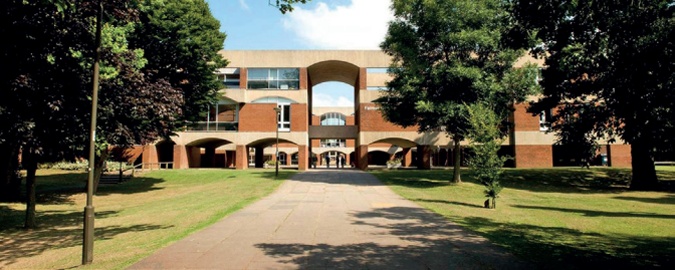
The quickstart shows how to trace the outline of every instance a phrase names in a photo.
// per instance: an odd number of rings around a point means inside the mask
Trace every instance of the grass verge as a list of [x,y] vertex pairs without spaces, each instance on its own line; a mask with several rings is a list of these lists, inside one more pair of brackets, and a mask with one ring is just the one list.
[[[110,269],[122,269],[165,246],[213,223],[275,190],[283,181],[274,181],[274,172],[267,170],[168,170],[150,172],[119,185],[101,186],[94,200],[96,215],[95,228],[94,263],[81,268]],[[81,262],[82,220],[85,197],[83,191],[86,174],[48,170],[41,170],[37,181],[39,198],[37,208],[38,229],[28,231],[19,228],[22,224],[25,208],[24,204],[0,203],[0,269],[65,269],[79,266]],[[279,179],[286,179],[295,172],[281,170]]]
[[[400,195],[442,215],[468,229],[478,233],[522,258],[531,261],[540,267],[557,269],[594,267],[601,268],[640,268],[663,267],[672,269],[675,265],[675,194],[667,192],[632,192],[625,188],[626,180],[631,171],[624,169],[595,168],[589,169],[506,169],[502,182],[505,187],[497,201],[497,209],[492,210],[483,208],[483,187],[474,179],[469,171],[463,171],[463,184],[455,185],[447,183],[452,177],[452,171],[437,170],[427,171],[373,171],[372,173]],[[675,180],[675,171],[662,169],[659,173],[660,179]]]

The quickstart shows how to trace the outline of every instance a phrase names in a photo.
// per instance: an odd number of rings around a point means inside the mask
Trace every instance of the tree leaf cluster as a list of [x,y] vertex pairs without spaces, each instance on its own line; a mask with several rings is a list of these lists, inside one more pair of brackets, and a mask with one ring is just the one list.
[[[633,171],[633,180],[631,187],[637,189],[654,189],[657,182],[653,161],[654,154],[659,151],[673,151],[675,109],[675,95],[673,91],[675,68],[675,3],[671,0],[626,0],[604,1],[546,0],[542,1],[514,1],[514,16],[519,24],[538,40],[535,54],[546,58],[546,69],[542,70],[544,95],[540,101],[533,104],[531,111],[535,113],[552,108],[560,113],[553,114],[553,130],[560,133],[561,143],[574,143],[584,136],[593,141],[616,138],[631,144]],[[572,115],[584,121],[564,121]],[[583,134],[571,135],[574,129]]]
[[[388,32],[380,48],[393,59],[389,73],[394,77],[387,85],[388,89],[376,102],[386,120],[404,127],[415,126],[421,131],[443,131],[454,139],[455,151],[459,151],[459,142],[465,138],[471,128],[469,120],[468,106],[480,102],[490,101],[494,110],[502,119],[506,119],[514,103],[525,100],[525,96],[539,92],[536,82],[537,68],[531,64],[515,70],[512,64],[525,53],[520,44],[511,36],[515,33],[527,34],[518,28],[509,13],[510,7],[508,2],[497,0],[468,1],[464,0],[414,0],[408,1],[394,0],[392,6],[395,18],[389,25]],[[455,170],[459,171],[459,160],[455,161]]]

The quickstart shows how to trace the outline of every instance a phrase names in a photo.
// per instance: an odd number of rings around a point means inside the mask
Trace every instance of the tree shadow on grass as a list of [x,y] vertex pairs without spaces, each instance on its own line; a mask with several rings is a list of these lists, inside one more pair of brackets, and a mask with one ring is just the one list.
[[529,205],[513,205],[510,207],[518,208],[539,210],[548,211],[554,211],[570,213],[577,213],[582,214],[587,217],[618,217],[641,218],[650,218],[671,219],[675,219],[675,215],[670,215],[650,213],[628,212],[611,212],[599,211],[580,209],[574,209],[554,207],[533,206]]
[[469,207],[474,208],[485,208],[484,206],[476,204],[472,204],[461,202],[445,200],[439,200],[421,199],[411,199],[414,201],[433,203],[449,204],[454,205]]
[[[30,230],[26,230],[14,228],[5,228],[0,235],[0,244],[3,248],[0,251],[0,267],[5,267],[10,266],[19,259],[39,255],[48,250],[78,246],[82,245],[82,232],[83,212],[55,211],[47,211],[45,212],[39,212],[37,218],[42,225],[36,229]],[[135,224],[133,225],[96,227],[94,231],[95,235],[95,241],[111,239],[117,235],[124,233],[164,229],[169,228],[169,226],[162,226],[150,224]],[[116,211],[96,212],[96,219],[102,219],[118,215]]]
[[662,204],[666,204],[675,205],[675,194],[668,194],[663,197],[659,198],[644,198],[638,197],[620,196],[616,196],[612,198],[616,199],[641,202],[645,203]]
[[456,218],[458,223],[480,231],[484,231],[483,235],[495,243],[504,246],[522,258],[527,258],[538,264],[541,268],[554,269],[638,269],[662,267],[667,269],[675,267],[675,261],[672,255],[675,251],[675,237],[648,237],[620,234],[604,234],[584,232],[573,229],[557,227],[544,227],[527,224],[503,223],[480,217]]
[[165,180],[160,178],[144,177],[134,177],[129,180],[115,185],[104,185],[100,186],[96,192],[96,196],[105,196],[115,194],[128,194],[143,193],[163,189],[163,187],[156,186],[159,184],[165,182]]

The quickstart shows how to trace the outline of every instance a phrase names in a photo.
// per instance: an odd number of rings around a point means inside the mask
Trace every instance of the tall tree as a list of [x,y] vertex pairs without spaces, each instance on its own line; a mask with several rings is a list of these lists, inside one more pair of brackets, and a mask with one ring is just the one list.
[[675,3],[671,0],[637,0],[591,1],[559,0],[529,1],[516,0],[514,4],[514,14],[523,27],[530,30],[541,43],[534,52],[538,55],[546,58],[546,68],[543,72],[544,97],[531,107],[533,112],[561,106],[561,113],[554,115],[554,126],[558,123],[568,124],[561,117],[568,115],[576,115],[592,123],[592,129],[578,129],[588,134],[574,137],[590,136],[594,139],[605,138],[619,138],[631,145],[632,165],[632,176],[631,189],[648,190],[657,188],[658,182],[653,161],[654,152],[659,148],[672,148],[675,131],[675,91],[673,91],[675,79]]
[[148,62],[144,69],[151,71],[159,78],[164,78],[174,87],[181,89],[184,95],[183,114],[183,119],[188,122],[198,121],[202,119],[209,106],[216,101],[216,91],[222,87],[215,74],[217,68],[224,67],[227,63],[218,52],[222,48],[226,35],[219,31],[220,23],[212,16],[207,3],[203,0],[146,0],[140,8],[140,22],[134,34],[129,38],[131,47],[143,49]]
[[[389,89],[377,101],[386,120],[402,126],[417,126],[420,131],[445,131],[454,141],[454,173],[453,182],[460,182],[460,142],[464,140],[469,127],[467,106],[481,100],[494,99],[495,109],[505,113],[513,102],[518,102],[534,90],[532,66],[519,71],[512,69],[513,62],[525,53],[517,43],[512,42],[511,35],[513,31],[505,1],[496,0],[411,0],[394,0],[392,6],[396,19],[389,24],[388,32],[381,48],[394,59],[389,71],[394,77],[388,84]],[[523,81],[524,76],[531,78],[530,83]]]

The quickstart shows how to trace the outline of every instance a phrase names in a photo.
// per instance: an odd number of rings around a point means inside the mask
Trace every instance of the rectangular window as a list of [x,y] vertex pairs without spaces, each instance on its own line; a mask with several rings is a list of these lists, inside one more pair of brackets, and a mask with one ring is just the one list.
[[240,87],[240,69],[238,68],[221,68],[216,71],[218,78],[222,83],[223,87],[229,89],[239,89]]
[[292,90],[299,89],[299,69],[295,68],[250,68],[248,71],[248,89],[273,89]]
[[279,104],[277,105],[280,110],[278,116],[278,130],[281,131],[290,131],[290,104]]
[[388,87],[386,86],[367,86],[367,90],[382,91],[387,91],[388,89]]
[[320,146],[323,147],[346,147],[346,140],[344,139],[322,139],[320,142]]
[[384,74],[388,73],[388,67],[372,67],[370,68],[366,68],[367,73],[370,74]]
[[550,127],[550,121],[551,111],[549,110],[544,110],[540,112],[539,119],[540,131],[548,131]]

